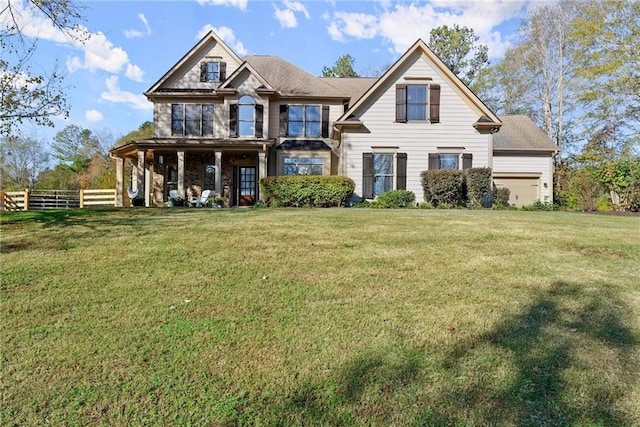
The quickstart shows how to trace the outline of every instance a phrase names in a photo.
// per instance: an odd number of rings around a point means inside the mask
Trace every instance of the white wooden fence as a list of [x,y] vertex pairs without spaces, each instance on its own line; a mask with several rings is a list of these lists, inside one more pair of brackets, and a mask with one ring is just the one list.
[[116,189],[88,189],[86,190],[73,191],[59,190],[47,190],[0,192],[0,211],[8,211],[31,210],[96,207],[111,207],[116,206]]

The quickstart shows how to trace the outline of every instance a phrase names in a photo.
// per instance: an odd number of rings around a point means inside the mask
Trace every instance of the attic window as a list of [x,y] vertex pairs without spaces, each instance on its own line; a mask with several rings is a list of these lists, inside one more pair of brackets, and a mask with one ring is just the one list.
[[205,82],[219,82],[224,80],[225,64],[218,60],[210,60],[201,63],[200,77],[200,81]]

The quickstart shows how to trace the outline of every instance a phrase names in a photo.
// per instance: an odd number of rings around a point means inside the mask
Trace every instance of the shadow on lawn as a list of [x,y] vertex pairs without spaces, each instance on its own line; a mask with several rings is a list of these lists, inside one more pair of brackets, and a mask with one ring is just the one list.
[[[342,366],[326,384],[304,384],[289,397],[277,412],[281,415],[277,423],[298,422],[311,425],[388,424],[439,425],[508,425],[531,426],[586,425],[629,425],[638,421],[616,405],[631,390],[638,386],[638,373],[631,356],[638,345],[638,339],[624,323],[633,321],[635,315],[617,293],[614,287],[606,284],[580,285],[558,282],[547,291],[539,295],[519,314],[507,319],[491,331],[468,342],[457,345],[446,354],[443,363],[429,362],[427,349],[398,347],[360,356]],[[509,375],[501,377],[500,368],[508,369]]]

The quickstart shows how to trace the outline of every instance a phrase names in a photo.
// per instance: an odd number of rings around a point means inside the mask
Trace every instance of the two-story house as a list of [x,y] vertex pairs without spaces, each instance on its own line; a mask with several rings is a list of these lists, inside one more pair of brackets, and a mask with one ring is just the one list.
[[200,41],[144,94],[154,103],[154,136],[150,139],[132,141],[113,148],[110,153],[116,159],[118,205],[125,205],[125,163],[128,159],[133,166],[131,187],[143,190],[146,205],[165,203],[172,189],[185,198],[199,195],[205,189],[227,197],[231,206],[249,206],[260,200],[258,179],[268,176],[307,174],[325,175],[338,174],[351,177],[356,183],[356,194],[363,198],[372,198],[389,189],[406,189],[414,192],[419,201],[423,198],[419,175],[424,169],[447,168],[493,167],[495,185],[510,187],[514,203],[527,204],[537,200],[551,201],[554,144],[527,118],[522,116],[497,117],[419,39],[381,78],[318,78],[275,56],[238,56],[212,31]]

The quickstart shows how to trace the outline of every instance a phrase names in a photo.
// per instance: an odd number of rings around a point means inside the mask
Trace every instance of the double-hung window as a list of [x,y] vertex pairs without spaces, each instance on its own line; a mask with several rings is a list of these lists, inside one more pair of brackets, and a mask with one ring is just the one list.
[[200,67],[200,82],[222,82],[225,78],[225,63],[218,59],[213,60],[208,60],[201,62]]
[[213,104],[172,104],[172,121],[171,125],[172,131],[172,135],[179,136],[209,136],[213,135],[214,112],[214,108]]
[[229,109],[229,133],[230,137],[248,137],[263,138],[263,126],[264,106],[261,104],[257,104],[253,97],[248,95],[244,95],[239,98],[237,103],[230,104]]
[[288,108],[288,120],[287,135],[294,137],[300,136],[315,137],[321,137],[321,106],[301,105],[290,105]]
[[473,165],[473,156],[471,153],[451,152],[445,152],[438,153],[429,153],[429,169],[433,170],[442,169],[470,169]]
[[440,123],[440,85],[434,84],[396,84],[396,123],[421,122]]
[[395,189],[406,189],[407,153],[375,152],[373,153],[363,153],[363,169],[362,192],[362,197],[367,198],[373,198],[385,192]]

